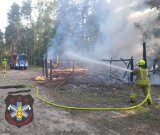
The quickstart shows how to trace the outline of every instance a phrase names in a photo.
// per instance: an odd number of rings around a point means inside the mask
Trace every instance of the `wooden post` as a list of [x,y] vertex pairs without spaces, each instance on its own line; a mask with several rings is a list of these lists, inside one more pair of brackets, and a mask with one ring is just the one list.
[[[131,65],[132,67],[131,62],[133,65],[132,61],[133,63],[133,55],[129,61],[129,62],[127,66],[127,70],[130,66]],[[127,71],[124,73],[123,80],[125,78]],[[123,61],[123,62],[125,61],[121,58]],[[127,61],[128,61],[128,60],[127,59]],[[125,63],[125,65],[126,65],[126,64]],[[129,79],[128,80],[129,82]]]
[[50,60],[50,80],[52,80],[52,60]]
[[146,42],[143,42],[143,59],[146,63],[145,66],[145,68],[149,67],[147,65],[147,61],[146,48]]
[[[131,70],[135,70],[134,69],[133,57],[132,57],[130,62],[131,64]],[[130,75],[130,82],[133,83],[133,72],[131,72]]]
[[48,80],[48,69],[47,60],[47,56],[45,59],[45,70],[46,80]]
[[45,74],[45,60],[46,58],[44,54],[43,59],[43,69],[42,67],[43,77]]
[[75,72],[75,63],[73,59],[73,80],[74,82]]
[[111,69],[112,59],[111,57],[110,64],[110,79],[112,79],[111,76]]

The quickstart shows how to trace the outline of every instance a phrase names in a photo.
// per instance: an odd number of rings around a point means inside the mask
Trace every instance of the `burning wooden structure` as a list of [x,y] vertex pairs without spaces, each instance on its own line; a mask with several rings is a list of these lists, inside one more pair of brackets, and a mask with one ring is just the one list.
[[[113,76],[113,71],[114,73],[115,69],[113,70],[111,66],[108,68],[105,66],[100,66],[100,68],[99,68],[95,66],[99,66],[94,64],[93,67],[97,69],[92,72],[88,64],[88,66],[82,62],[78,60],[60,60],[58,56],[55,60],[49,60],[45,57],[44,56],[43,63],[44,61],[43,68],[43,76],[39,77],[38,76],[36,80],[54,80],[52,81],[59,80],[68,80],[73,81],[78,78],[83,81],[84,81],[84,78],[82,77],[85,77],[85,79],[90,77],[95,78],[96,76],[99,80],[103,81],[108,82],[114,79],[116,79],[117,78]],[[132,59],[122,59],[122,58],[119,60],[109,59],[111,60],[104,59],[100,60],[101,62],[108,63],[111,65],[114,65],[116,61],[117,62],[122,64],[121,65],[125,66],[126,69],[133,70],[134,67],[133,62],[133,57],[130,58]],[[133,82],[133,74],[126,71],[123,71],[123,74],[121,74],[121,77],[118,78],[125,79],[129,82]],[[103,67],[103,71],[102,73],[102,69]],[[127,80],[126,78],[127,76]]]
[[79,61],[73,60],[59,60],[58,56],[56,59],[56,61],[54,60],[47,60],[47,58],[44,58],[43,75],[46,79],[53,80],[64,80],[70,78],[68,79],[74,80],[76,74],[77,75],[82,75],[84,74],[89,70],[81,65],[81,66],[82,67],[78,66]]

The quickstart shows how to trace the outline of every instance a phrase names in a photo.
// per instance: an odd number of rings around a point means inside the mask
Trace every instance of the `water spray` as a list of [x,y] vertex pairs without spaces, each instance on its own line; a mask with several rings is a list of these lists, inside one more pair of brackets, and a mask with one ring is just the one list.
[[115,68],[129,72],[132,72],[132,70],[127,69],[120,67],[105,63],[105,62],[100,61],[91,59],[91,58],[84,57],[71,52],[66,52],[65,54],[71,57],[73,57],[81,60],[84,61],[91,63],[97,64],[100,65],[105,65],[106,66]]

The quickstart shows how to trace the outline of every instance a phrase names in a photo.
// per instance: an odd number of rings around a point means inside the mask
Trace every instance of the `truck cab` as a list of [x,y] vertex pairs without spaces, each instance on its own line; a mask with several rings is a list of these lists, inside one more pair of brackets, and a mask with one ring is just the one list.
[[10,64],[10,68],[13,69],[25,69],[26,70],[28,66],[28,60],[27,55],[23,53],[19,54],[14,53],[14,54],[11,55]]

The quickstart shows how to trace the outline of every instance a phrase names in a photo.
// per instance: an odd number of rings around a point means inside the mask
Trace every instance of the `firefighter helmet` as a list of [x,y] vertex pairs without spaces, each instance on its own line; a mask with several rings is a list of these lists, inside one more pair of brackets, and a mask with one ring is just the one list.
[[139,60],[138,63],[139,66],[141,66],[145,65],[145,61],[143,60]]

